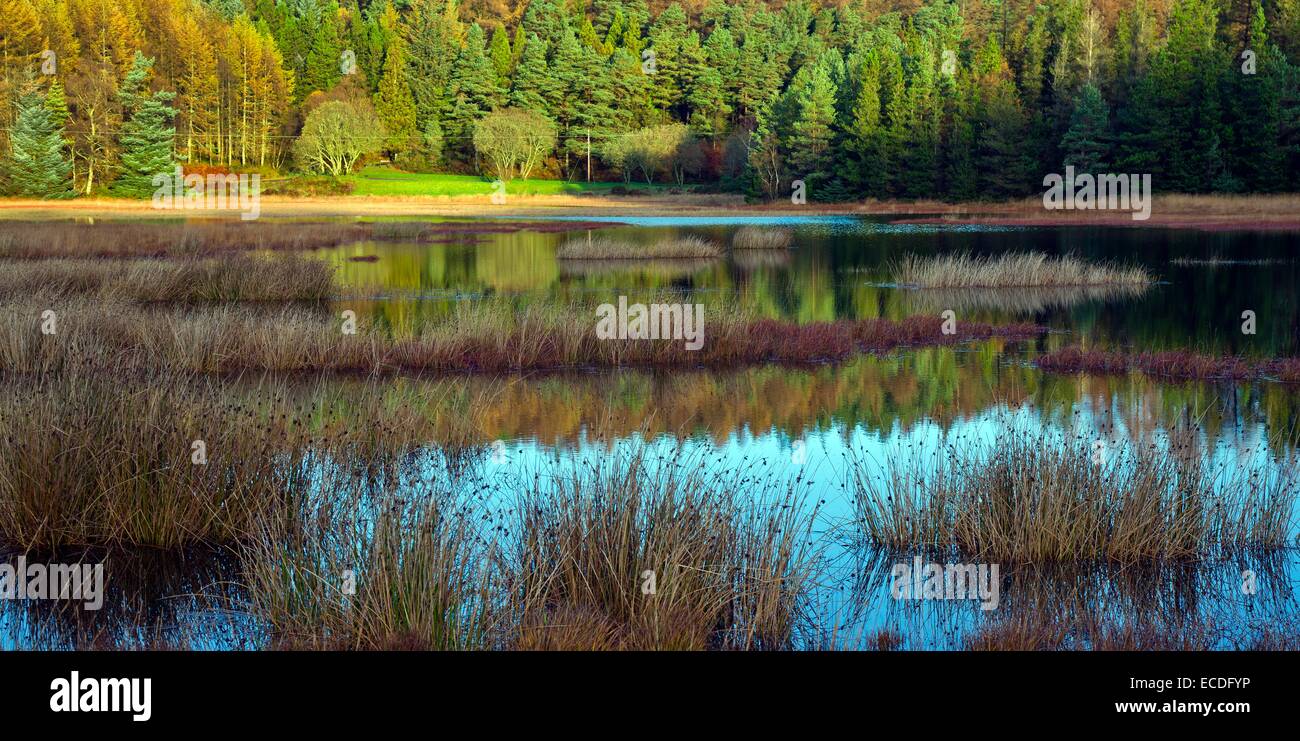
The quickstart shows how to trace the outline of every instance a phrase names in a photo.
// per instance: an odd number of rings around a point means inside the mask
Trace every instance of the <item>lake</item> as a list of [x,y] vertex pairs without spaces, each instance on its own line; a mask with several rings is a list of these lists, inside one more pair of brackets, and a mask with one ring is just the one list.
[[[523,302],[581,297],[599,302],[646,301],[673,292],[686,301],[740,308],[756,316],[801,322],[900,317],[953,311],[958,322],[1036,321],[1051,332],[1029,343],[1000,340],[863,355],[835,364],[704,369],[606,369],[381,381],[396,399],[446,393],[448,383],[477,401],[474,422],[486,447],[460,485],[479,492],[499,510],[510,510],[512,485],[563,465],[596,465],[631,450],[648,451],[652,460],[693,460],[803,492],[815,522],[812,532],[826,567],[805,605],[817,626],[799,635],[802,646],[962,648],[983,616],[977,602],[898,600],[891,592],[890,569],[909,558],[866,546],[854,534],[853,471],[863,464],[996,445],[1007,428],[1064,441],[1081,439],[1110,453],[1186,435],[1215,471],[1259,471],[1263,477],[1281,476],[1279,463],[1295,453],[1297,391],[1279,383],[1164,382],[1138,374],[1107,376],[1052,375],[1032,365],[1039,354],[1066,346],[1148,350],[1180,349],[1261,357],[1297,355],[1300,330],[1294,236],[1129,228],[1005,228],[952,225],[902,225],[850,217],[643,217],[608,219],[601,229],[464,234],[442,243],[358,242],[308,253],[335,265],[343,297],[330,310],[352,310],[394,329],[448,317],[457,303],[507,295]],[[1023,564],[1000,571],[1004,605],[1095,611],[1127,629],[1156,617],[1178,623],[1213,622],[1215,648],[1246,648],[1263,632],[1293,625],[1300,610],[1300,555],[1288,549],[1138,569],[1117,569],[1101,564],[1062,570]],[[1160,278],[1158,284],[1138,289],[1019,289],[940,291],[893,285],[890,266],[904,255],[964,252],[987,256],[1020,250],[1141,264]],[[202,647],[245,648],[263,645],[262,627],[237,611],[166,599],[231,581],[230,565],[217,558],[196,563],[141,591],[163,606],[143,623],[190,626],[187,640]],[[555,251],[567,240],[605,237],[646,244],[691,235],[726,244],[744,226],[780,227],[794,232],[793,249],[734,251],[719,259],[581,262],[557,260]],[[0,608],[0,626],[10,646],[38,640],[31,616]],[[1242,312],[1255,311],[1257,333],[1242,333]],[[148,632],[128,615],[119,637]],[[339,394],[366,380],[337,379]],[[942,565],[951,554],[925,554]]]

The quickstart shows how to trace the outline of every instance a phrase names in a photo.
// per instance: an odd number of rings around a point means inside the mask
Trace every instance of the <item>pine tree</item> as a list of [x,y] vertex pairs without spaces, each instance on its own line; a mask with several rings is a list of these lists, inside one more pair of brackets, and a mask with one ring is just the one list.
[[15,121],[9,138],[11,150],[0,166],[7,192],[12,195],[42,198],[62,198],[72,196],[71,164],[66,154],[63,130],[49,104],[50,97],[40,95],[33,84],[18,100]]
[[384,149],[398,157],[411,149],[416,131],[416,109],[414,99],[406,80],[406,55],[404,42],[397,36],[390,44],[385,58],[378,92],[375,97],[375,109],[388,135]]
[[497,25],[491,37],[489,52],[489,56],[496,71],[499,85],[504,89],[509,87],[510,77],[513,71],[514,62],[509,40],[503,25]]
[[1081,90],[1072,115],[1070,127],[1060,142],[1064,165],[1073,166],[1078,172],[1099,173],[1107,171],[1109,147],[1109,113],[1108,108],[1098,88],[1092,84],[1086,84]]
[[460,155],[467,161],[471,158],[473,149],[471,140],[474,122],[504,102],[504,94],[498,82],[496,70],[487,54],[485,33],[478,24],[473,24],[466,35],[465,42],[456,61],[447,92],[450,109],[443,121],[444,136],[449,144],[448,151]]
[[145,86],[155,61],[137,52],[130,71],[123,82],[119,97],[127,116],[118,140],[122,149],[118,170],[119,176],[111,188],[115,193],[126,196],[143,197],[150,195],[156,190],[152,182],[155,175],[172,173],[174,167],[173,146],[175,130],[171,123],[176,111],[169,104],[175,96],[168,91],[148,92]]
[[787,165],[793,177],[812,183],[824,183],[830,177],[831,148],[835,118],[836,91],[824,64],[809,64],[802,67],[791,82],[781,102],[779,117],[782,134],[781,139]]
[[549,102],[557,95],[551,91],[555,86],[547,65],[547,51],[545,43],[535,36],[529,36],[523,47],[523,54],[515,70],[513,81],[508,97],[511,106],[552,116]]

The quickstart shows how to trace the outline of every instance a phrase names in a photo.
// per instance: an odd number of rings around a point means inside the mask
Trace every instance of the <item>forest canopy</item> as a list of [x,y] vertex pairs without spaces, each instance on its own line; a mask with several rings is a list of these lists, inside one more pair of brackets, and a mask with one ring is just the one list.
[[[1300,0],[1050,0],[1043,2],[872,0],[839,3],[609,0],[17,0],[0,0],[0,180],[8,192],[49,196],[138,190],[152,167],[165,172],[172,163],[243,171],[340,173],[382,158],[408,171],[502,172],[501,133],[509,122],[542,120],[544,155],[528,159],[531,175],[692,183],[777,197],[801,179],[814,200],[877,198],[999,199],[1040,192],[1044,176],[1064,169],[1150,173],[1157,191],[1256,192],[1295,190],[1300,150]],[[343,158],[325,156],[323,133],[357,125]]]

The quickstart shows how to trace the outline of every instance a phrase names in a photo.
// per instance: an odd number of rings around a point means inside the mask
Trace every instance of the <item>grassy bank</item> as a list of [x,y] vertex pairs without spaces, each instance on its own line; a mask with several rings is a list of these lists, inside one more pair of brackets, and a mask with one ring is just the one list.
[[[240,305],[141,307],[135,303],[39,295],[0,304],[0,314],[13,319],[0,328],[0,373],[40,375],[83,367],[118,373],[169,370],[203,373],[234,373],[239,371],[389,373],[495,372],[590,367],[719,367],[773,362],[810,363],[843,360],[858,352],[883,351],[903,346],[947,345],[990,338],[1027,339],[1041,335],[1043,328],[1030,324],[995,325],[962,321],[954,334],[945,334],[940,317],[920,317],[797,324],[786,321],[755,318],[727,306],[705,308],[701,347],[692,351],[684,339],[603,339],[597,335],[597,307],[586,304],[517,302],[504,298],[459,303],[449,315],[400,332],[358,317],[355,333],[346,332],[347,318],[318,309],[287,307],[254,308]],[[57,332],[45,335],[42,330],[46,310],[56,312]]]

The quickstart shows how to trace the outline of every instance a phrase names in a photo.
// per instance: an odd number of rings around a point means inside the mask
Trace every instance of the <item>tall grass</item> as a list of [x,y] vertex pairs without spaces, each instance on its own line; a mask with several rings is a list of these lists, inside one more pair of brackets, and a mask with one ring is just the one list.
[[968,253],[927,257],[908,254],[893,267],[894,279],[897,283],[925,288],[978,288],[1035,286],[1050,287],[1088,286],[1151,283],[1154,279],[1143,267],[1125,266],[1108,263],[1089,263],[1069,255],[1051,256],[1041,253],[1024,253],[993,256],[974,256]]
[[724,252],[717,243],[699,237],[691,236],[660,240],[646,245],[603,237],[589,238],[569,239],[557,249],[557,258],[564,260],[680,259],[699,258],[718,258]]
[[783,229],[772,229],[752,227],[742,227],[733,235],[732,244],[733,249],[744,250],[756,249],[761,250],[782,250],[787,249],[793,244],[793,232]]
[[241,552],[251,611],[270,626],[274,644],[293,648],[462,650],[493,647],[499,619],[508,614],[500,604],[499,568],[494,554],[497,546],[481,535],[479,511],[446,487],[446,480],[406,465],[369,478],[366,486],[356,486],[343,470],[336,470],[286,507],[268,513],[250,546]]
[[[597,337],[595,307],[582,304],[523,302],[497,299],[459,303],[451,314],[414,327],[393,330],[376,322],[361,321],[355,334],[344,334],[342,317],[291,306],[259,310],[237,306],[155,308],[147,311],[133,304],[80,298],[60,299],[40,295],[0,305],[0,315],[11,319],[0,326],[0,372],[40,375],[85,366],[123,372],[156,369],[228,374],[239,371],[402,373],[483,372],[584,367],[652,366],[671,367],[722,366],[769,362],[805,363],[841,360],[857,352],[885,350],[902,345],[944,345],[992,337],[1023,339],[1041,334],[1042,328],[1026,324],[1000,326],[968,322],[959,323],[955,334],[945,334],[939,317],[913,317],[899,321],[880,319],[803,324],[755,318],[725,306],[705,311],[703,346],[692,351],[682,339],[640,340]],[[42,334],[43,311],[54,310],[58,318],[56,334]]]
[[0,542],[27,550],[92,545],[144,546],[173,549],[201,543],[225,545],[249,536],[270,512],[321,483],[316,479],[339,466],[352,474],[400,456],[418,441],[463,439],[463,433],[447,427],[433,410],[468,420],[471,414],[441,405],[453,389],[449,386],[422,386],[418,397],[393,401],[378,385],[351,389],[346,398],[320,385],[291,397],[289,382],[264,378],[243,389],[171,372],[134,379],[108,378],[96,372],[70,370],[53,378],[0,386]]
[[512,562],[517,578],[512,599],[523,613],[515,645],[520,648],[742,649],[791,647],[802,618],[802,601],[818,569],[818,551],[810,544],[815,508],[808,508],[800,488],[747,484],[742,477],[688,457],[653,460],[642,451],[617,453],[596,463],[576,465],[526,490],[519,504],[519,542]]
[[272,259],[260,259],[240,255],[214,259],[100,261],[56,259],[36,261],[8,261],[0,264],[0,300],[38,294],[49,297],[80,296],[105,301],[200,303],[244,302],[290,302],[319,303],[327,301],[334,293],[333,267],[322,261],[289,256]]
[[1098,457],[1089,442],[1080,438],[1029,432],[1009,427],[990,444],[971,439],[930,452],[890,460],[882,472],[860,460],[851,475],[858,521],[866,540],[878,546],[898,550],[932,549],[959,552],[981,560],[1008,562],[1133,561],[1200,557],[1226,550],[1285,546],[1297,496],[1296,461],[1286,458],[1275,477],[1256,467],[1227,471],[1203,460],[1188,440],[1173,438],[1165,445],[1148,441]]

